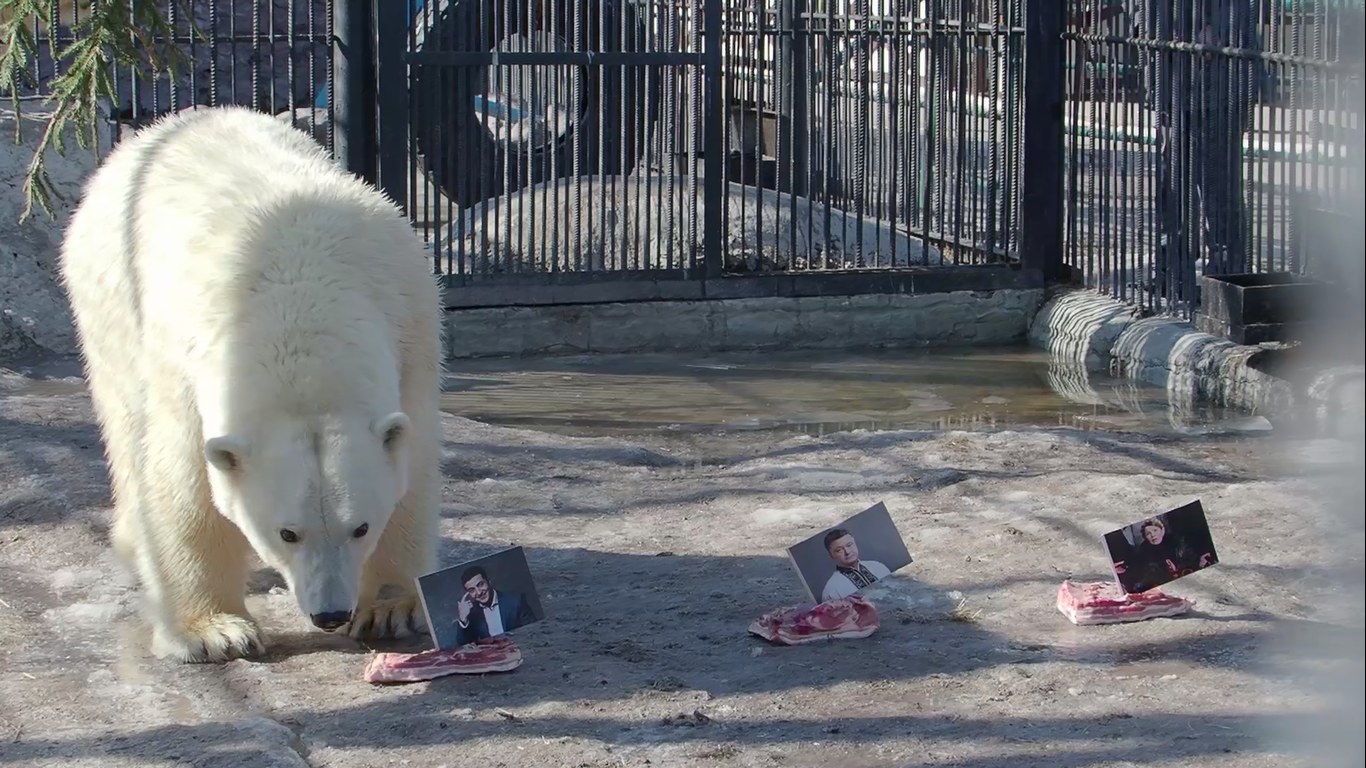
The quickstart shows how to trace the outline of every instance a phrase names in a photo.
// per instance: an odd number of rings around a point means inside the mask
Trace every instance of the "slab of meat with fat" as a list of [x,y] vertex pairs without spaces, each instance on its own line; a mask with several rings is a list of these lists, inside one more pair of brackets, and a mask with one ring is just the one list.
[[776,644],[795,645],[824,640],[846,638],[862,638],[870,635],[880,626],[876,607],[861,595],[856,595],[850,597],[816,604],[805,604],[778,609],[759,618],[749,626],[748,631]]
[[449,650],[429,650],[416,653],[376,653],[364,671],[364,679],[371,683],[403,683],[429,680],[455,674],[479,674],[510,671],[521,665],[522,657],[519,649],[510,637],[503,635]]
[[1092,625],[1141,621],[1152,618],[1176,616],[1187,613],[1195,604],[1192,600],[1168,595],[1156,588],[1138,594],[1127,594],[1114,582],[1075,583],[1066,579],[1058,590],[1056,606],[1072,623],[1079,625]]

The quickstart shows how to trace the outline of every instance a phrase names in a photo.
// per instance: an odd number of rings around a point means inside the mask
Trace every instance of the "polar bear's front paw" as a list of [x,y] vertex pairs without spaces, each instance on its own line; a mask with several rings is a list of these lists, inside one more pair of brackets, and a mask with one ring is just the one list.
[[417,596],[405,596],[397,599],[377,600],[360,608],[355,614],[348,630],[349,635],[356,639],[368,638],[377,639],[403,638],[427,633],[426,622]]
[[161,658],[173,658],[189,663],[219,662],[260,655],[266,650],[263,635],[258,624],[248,616],[225,613],[218,613],[192,621],[187,628],[180,630],[158,627],[154,634],[154,652]]

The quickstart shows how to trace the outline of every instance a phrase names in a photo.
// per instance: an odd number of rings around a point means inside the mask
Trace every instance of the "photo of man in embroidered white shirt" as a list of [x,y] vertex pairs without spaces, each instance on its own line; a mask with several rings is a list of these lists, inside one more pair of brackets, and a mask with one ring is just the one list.
[[864,560],[860,558],[857,542],[853,534],[843,528],[837,528],[828,532],[823,538],[824,546],[835,566],[835,571],[826,582],[821,595],[823,602],[855,595],[863,588],[889,575],[891,571],[883,563],[873,560]]
[[864,589],[886,578],[913,561],[885,503],[879,503],[806,538],[787,549],[791,560],[813,600],[826,602],[852,597]]

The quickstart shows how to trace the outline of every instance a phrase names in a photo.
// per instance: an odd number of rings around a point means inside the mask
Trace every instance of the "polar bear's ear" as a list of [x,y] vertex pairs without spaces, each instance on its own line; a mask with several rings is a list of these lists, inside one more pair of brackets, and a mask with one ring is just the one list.
[[382,437],[385,450],[392,450],[411,426],[411,422],[404,412],[398,411],[389,414],[376,420],[372,426],[374,433]]
[[213,466],[226,473],[236,472],[240,469],[247,452],[247,443],[241,438],[230,434],[210,438],[205,442],[204,451],[206,458]]

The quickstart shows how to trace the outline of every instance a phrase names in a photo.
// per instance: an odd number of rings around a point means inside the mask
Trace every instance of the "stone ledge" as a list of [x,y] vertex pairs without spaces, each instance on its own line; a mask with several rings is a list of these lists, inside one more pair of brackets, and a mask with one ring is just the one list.
[[1041,289],[1008,290],[915,294],[612,303],[589,305],[518,307],[449,310],[447,314],[447,359],[558,354],[785,349],[839,349],[1012,343],[1024,338],[1030,319],[1044,299]]

